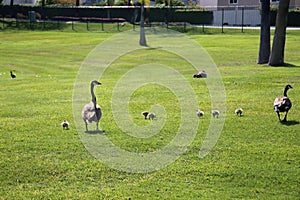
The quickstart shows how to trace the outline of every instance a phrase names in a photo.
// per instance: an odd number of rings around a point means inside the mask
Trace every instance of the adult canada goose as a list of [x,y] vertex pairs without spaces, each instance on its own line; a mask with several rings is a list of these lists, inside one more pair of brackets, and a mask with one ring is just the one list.
[[16,76],[11,70],[10,73],[11,78],[16,78]]
[[97,132],[99,130],[98,128],[99,120],[100,120],[102,116],[102,112],[100,107],[97,103],[95,94],[94,93],[94,87],[97,85],[101,85],[101,83],[97,81],[92,81],[91,84],[91,93],[92,99],[90,103],[85,105],[83,108],[82,113],[82,118],[85,123],[86,129],[87,132],[88,130],[88,123],[95,122],[96,122],[96,128]]
[[287,120],[287,116],[288,112],[292,106],[292,102],[291,101],[288,97],[287,95],[287,91],[293,87],[290,85],[286,85],[284,91],[283,96],[279,97],[277,97],[274,101],[274,111],[277,112],[278,117],[279,121],[281,121],[280,114],[280,112],[285,112],[285,116],[282,122],[286,122]]

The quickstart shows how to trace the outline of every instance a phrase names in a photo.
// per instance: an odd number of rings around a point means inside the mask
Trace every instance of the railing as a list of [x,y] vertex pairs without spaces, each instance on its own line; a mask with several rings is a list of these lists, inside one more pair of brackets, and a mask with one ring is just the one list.
[[[179,26],[183,26],[185,31],[187,26],[192,25],[202,26],[203,29],[208,26],[221,27],[223,32],[223,27],[239,27],[243,31],[245,27],[260,27],[260,10],[257,6],[253,7],[229,6],[231,7],[209,7],[204,9],[202,8],[180,7],[149,7],[146,11],[145,19],[148,26],[154,26],[158,25],[168,27],[174,25]],[[90,23],[101,23],[103,28],[103,23],[117,23],[119,31],[119,23],[122,23],[126,21],[134,25],[140,21],[140,9],[138,6],[108,7],[91,7],[87,6],[73,7],[64,7],[12,6],[0,6],[0,18],[3,23],[2,28],[6,25],[5,19],[9,18],[19,20],[34,22],[36,21],[31,19],[37,19],[38,22],[44,22],[55,21],[63,23],[66,22],[71,22],[73,28],[74,22],[82,22],[87,24],[87,30]],[[300,26],[300,12],[290,12],[288,19],[288,26]],[[270,24],[275,26],[276,12],[272,11],[270,15]]]

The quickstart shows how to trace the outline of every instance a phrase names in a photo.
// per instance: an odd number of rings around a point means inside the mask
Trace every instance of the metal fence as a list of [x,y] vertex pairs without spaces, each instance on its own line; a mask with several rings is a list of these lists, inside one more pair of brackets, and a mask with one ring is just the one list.
[[260,10],[257,9],[241,8],[236,7],[235,9],[230,9],[222,8],[221,10],[217,10],[213,11],[214,21],[213,20],[213,25],[218,26],[224,25],[239,26],[259,26],[260,24]]
[[[239,27],[251,27],[258,27],[260,24],[261,13],[259,7],[243,7],[235,6],[233,7],[217,7],[205,8],[173,7],[164,7],[160,8],[154,7],[150,7],[148,15],[150,20],[150,25],[171,26],[175,24],[181,25],[185,27],[191,25],[195,25],[192,21],[197,21],[196,25],[206,27],[209,26],[224,27],[228,26]],[[110,14],[109,20],[112,17],[120,17],[127,21],[132,23],[132,17],[138,21],[133,21],[138,23],[139,17],[133,17],[134,14],[140,14],[140,12],[133,12],[132,9],[136,11],[139,7],[82,7],[42,7],[16,6],[12,7],[6,6],[7,7],[0,6],[0,19],[3,23],[3,28],[5,19],[9,13],[13,13],[17,16],[22,16],[23,21],[27,19],[30,22],[34,21],[29,19],[35,16],[27,16],[28,10],[35,10],[35,13],[39,15],[38,19],[44,23],[48,21],[59,19],[56,17],[67,17],[73,21],[79,21],[84,18],[97,16],[103,18],[102,22],[106,21],[108,10]],[[289,12],[288,26],[300,26],[300,12]],[[276,12],[272,11],[270,15],[270,21],[271,25],[275,25],[276,16]],[[63,23],[66,21],[60,20],[56,20]],[[204,10],[209,12],[200,12]],[[25,12],[21,15],[20,12]],[[88,23],[93,21],[88,20]],[[77,18],[80,20],[73,20]],[[206,13],[206,15],[202,14]],[[46,17],[51,16],[53,17]]]

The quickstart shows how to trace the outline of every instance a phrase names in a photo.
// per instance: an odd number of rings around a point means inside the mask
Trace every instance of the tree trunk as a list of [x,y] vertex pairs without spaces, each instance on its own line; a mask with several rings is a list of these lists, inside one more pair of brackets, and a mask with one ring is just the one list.
[[141,13],[140,28],[140,39],[139,44],[142,46],[147,46],[146,38],[145,36],[144,21],[144,3],[141,3]]
[[289,8],[290,0],[280,0],[277,13],[276,20],[276,25],[271,54],[269,62],[270,67],[271,66],[279,66],[284,64],[284,51],[286,36],[286,32],[287,20]]
[[269,62],[270,52],[270,0],[261,0],[261,18],[260,37],[260,44],[259,51],[258,64],[264,64]]
[[14,4],[14,0],[10,0],[10,6],[13,6]]

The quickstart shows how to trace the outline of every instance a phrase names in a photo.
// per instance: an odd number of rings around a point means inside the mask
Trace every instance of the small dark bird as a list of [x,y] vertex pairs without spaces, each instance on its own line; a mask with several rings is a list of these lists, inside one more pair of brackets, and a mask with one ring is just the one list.
[[10,73],[11,78],[16,78],[16,76],[11,70]]
[[145,121],[147,119],[149,112],[145,111],[143,113],[142,111],[142,115],[145,117]]
[[69,122],[66,120],[64,120],[61,124],[64,130],[68,130],[69,128]]
[[207,78],[207,75],[205,71],[202,71],[198,72],[198,73],[193,75],[193,78]]
[[196,113],[199,118],[204,116],[204,112],[199,109],[198,109]]
[[[292,89],[292,86],[290,85],[286,85],[284,91],[283,96],[279,97],[277,97],[274,101],[274,111],[277,112],[278,117],[279,121],[286,122],[287,120],[287,115],[289,111],[292,106],[292,102],[291,101],[288,97],[287,95],[287,91],[290,89]],[[280,112],[286,112],[283,120],[281,120],[280,116]]]
[[148,117],[150,121],[151,120],[157,119],[156,114],[154,113],[148,113]]
[[212,114],[214,118],[218,118],[220,114],[220,111],[218,110],[212,110]]
[[146,121],[148,116],[149,121],[150,120],[158,119],[157,118],[155,113],[147,112],[149,111],[144,111],[143,113],[142,111],[142,114],[145,118]]
[[236,115],[242,116],[243,113],[243,109],[241,108],[237,108],[235,111]]

